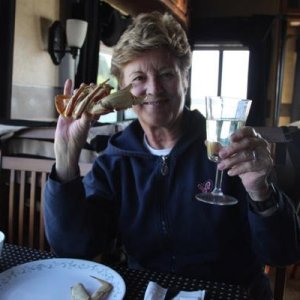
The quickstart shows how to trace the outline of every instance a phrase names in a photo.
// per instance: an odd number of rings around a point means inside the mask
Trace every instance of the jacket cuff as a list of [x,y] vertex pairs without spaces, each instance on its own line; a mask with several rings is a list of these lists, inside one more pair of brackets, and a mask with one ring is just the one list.
[[77,173],[75,177],[68,181],[64,181],[60,180],[60,179],[57,174],[55,166],[55,162],[52,167],[51,171],[49,175],[49,178],[54,181],[64,184],[64,183],[71,182],[78,179],[79,177],[80,179],[80,170],[78,165],[77,169]]

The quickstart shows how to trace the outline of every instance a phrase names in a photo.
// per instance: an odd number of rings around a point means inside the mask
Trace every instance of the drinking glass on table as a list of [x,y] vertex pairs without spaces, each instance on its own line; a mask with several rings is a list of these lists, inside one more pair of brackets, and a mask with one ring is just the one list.
[[[220,162],[221,160],[218,154],[221,148],[230,144],[230,135],[240,128],[245,125],[246,120],[248,116],[252,100],[223,97],[211,97],[209,96],[205,98],[206,104],[206,111],[207,153],[209,159],[216,163]],[[221,171],[216,168],[216,172],[215,183],[213,191],[209,193],[200,193],[195,196],[197,200],[211,204],[222,205],[232,205],[238,203],[237,199],[231,196],[222,194],[222,181],[223,171]]]

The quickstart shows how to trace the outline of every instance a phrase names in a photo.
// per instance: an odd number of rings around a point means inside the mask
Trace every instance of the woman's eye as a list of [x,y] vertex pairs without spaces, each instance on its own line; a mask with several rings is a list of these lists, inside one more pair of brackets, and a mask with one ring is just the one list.
[[163,72],[165,73],[161,73],[160,76],[163,78],[171,78],[175,75],[174,74],[173,72]]
[[133,78],[133,82],[136,82],[141,81],[145,78],[142,76],[137,76]]

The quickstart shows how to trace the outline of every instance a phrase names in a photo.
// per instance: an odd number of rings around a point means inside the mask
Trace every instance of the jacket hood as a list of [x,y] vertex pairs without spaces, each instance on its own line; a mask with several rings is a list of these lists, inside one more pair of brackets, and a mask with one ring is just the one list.
[[[115,155],[136,156],[144,156],[151,155],[148,150],[143,144],[144,132],[138,120],[134,120],[131,124],[122,131],[115,134],[109,139],[107,148],[104,150],[103,154]],[[197,110],[191,111],[185,107],[183,114],[183,120],[182,124],[183,128],[183,135],[185,139],[185,143],[180,143],[183,137],[179,139],[172,151],[175,149],[181,153],[186,148],[195,140],[199,138],[205,140],[206,136],[206,130],[205,119],[201,113]]]

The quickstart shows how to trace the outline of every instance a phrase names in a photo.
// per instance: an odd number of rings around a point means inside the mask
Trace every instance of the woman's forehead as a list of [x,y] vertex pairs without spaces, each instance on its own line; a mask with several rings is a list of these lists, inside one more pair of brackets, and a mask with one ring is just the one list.
[[140,72],[144,72],[164,69],[169,68],[176,68],[177,66],[177,62],[174,56],[168,51],[164,49],[157,49],[145,52],[139,56],[138,56],[133,60],[124,66],[123,70],[125,73]]

